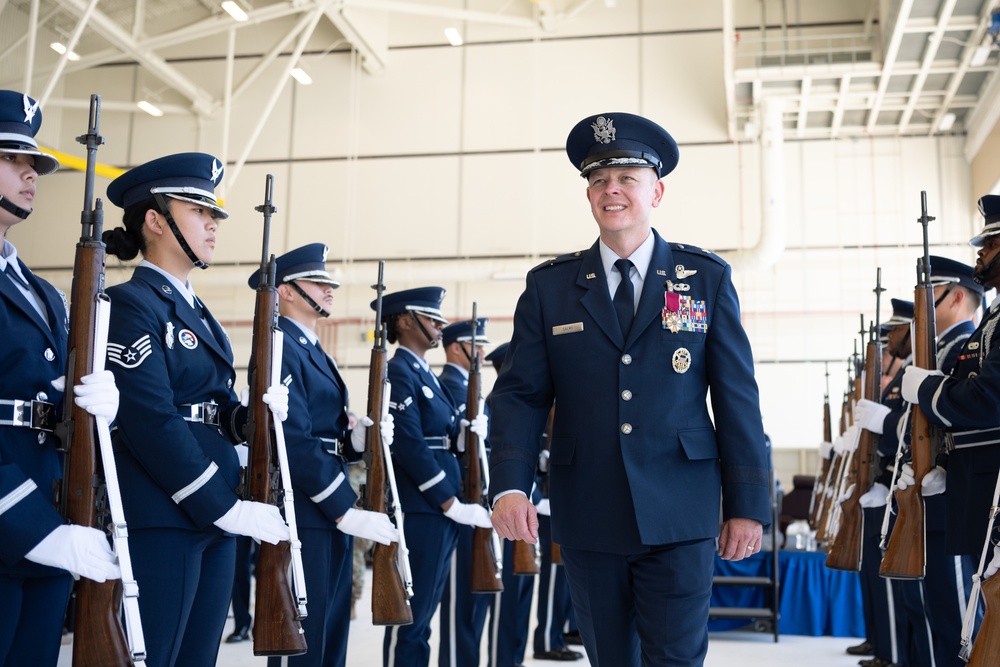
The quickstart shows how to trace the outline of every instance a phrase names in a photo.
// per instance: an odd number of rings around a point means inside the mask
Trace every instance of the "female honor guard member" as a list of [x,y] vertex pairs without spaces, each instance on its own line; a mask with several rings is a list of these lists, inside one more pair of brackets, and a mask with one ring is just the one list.
[[[364,450],[366,430],[373,422],[364,416],[353,431],[348,429],[347,388],[333,359],[322,348],[315,330],[319,320],[330,315],[334,289],[340,286],[325,269],[327,246],[317,242],[294,250],[276,259],[276,279],[281,327],[283,335],[281,381],[289,389],[289,412],[283,428],[295,497],[294,509],[302,551],[303,572],[308,593],[308,615],[301,620],[308,650],[304,655],[285,658],[271,657],[267,663],[273,667],[284,665],[327,667],[345,666],[350,622],[353,550],[353,535],[388,544],[399,539],[396,529],[386,514],[352,508],[358,498],[348,482],[348,460],[357,461]],[[381,426],[383,439],[392,444],[392,420],[388,417]],[[256,290],[260,280],[259,270],[249,278],[249,285]]]
[[[214,665],[227,616],[235,563],[235,533],[276,544],[290,536],[277,506],[239,500],[236,493],[241,465],[236,451],[246,414],[233,390],[236,375],[228,335],[194,294],[187,277],[193,267],[207,268],[213,257],[219,220],[229,216],[216,202],[214,191],[224,170],[212,156],[194,152],[161,157],[128,171],[108,185],[109,201],[125,209],[124,226],[103,232],[108,254],[128,261],[141,252],[144,258],[128,282],[107,289],[113,302],[109,338],[109,364],[122,390],[122,408],[113,438],[135,574],[141,593],[139,602],[145,633],[148,667],[197,667]],[[275,385],[263,397],[280,420],[287,411],[287,388]]]
[[[391,387],[389,410],[394,419],[393,460],[412,572],[414,595],[411,601],[413,624],[386,628],[383,652],[385,667],[428,666],[430,657],[430,622],[440,600],[457,540],[458,524],[490,527],[488,511],[482,506],[462,503],[455,498],[462,486],[459,465],[451,449],[451,438],[458,435],[463,420],[458,420],[456,407],[439,384],[424,357],[427,351],[439,346],[442,326],[447,323],[439,310],[446,291],[439,287],[424,287],[383,295],[382,316],[387,325],[387,342],[399,344],[399,348],[388,364],[387,372]],[[487,419],[484,414],[473,423],[476,434],[486,437]]]
[[[71,574],[101,582],[121,576],[105,533],[90,527],[66,525],[54,506],[53,488],[62,475],[62,463],[53,429],[62,412],[63,374],[67,365],[66,352],[68,326],[66,296],[29,271],[6,236],[9,230],[31,215],[38,177],[58,170],[58,161],[40,151],[34,139],[43,117],[36,101],[20,93],[0,90],[0,270],[0,330],[5,334],[0,352],[0,472],[0,632],[0,665],[54,667],[57,662],[64,618],[72,582]],[[94,414],[114,420],[119,398],[110,371],[81,377],[82,384],[74,387],[76,404]]]
[[[601,238],[588,250],[553,259],[532,270],[515,310],[513,335],[502,372],[492,393],[491,478],[494,526],[504,538],[537,541],[537,512],[528,497],[538,460],[539,440],[553,402],[557,402],[550,453],[552,539],[560,544],[576,615],[591,665],[604,667],[702,665],[708,644],[707,626],[717,535],[719,556],[737,561],[760,550],[762,525],[770,522],[769,465],[749,342],[740,322],[740,308],[727,263],[702,249],[663,241],[651,226],[651,211],[661,203],[664,177],[678,164],[678,145],[664,129],[647,119],[627,113],[610,113],[583,119],[567,136],[567,154],[587,183],[586,192]],[[710,388],[714,422],[705,403]]]

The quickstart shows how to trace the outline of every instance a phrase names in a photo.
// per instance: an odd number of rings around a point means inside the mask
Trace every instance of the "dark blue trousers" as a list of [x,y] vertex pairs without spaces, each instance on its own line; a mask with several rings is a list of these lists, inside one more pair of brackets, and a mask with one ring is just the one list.
[[703,664],[708,644],[707,625],[716,547],[715,538],[655,547],[644,553],[624,555],[589,551],[562,546],[562,553],[577,622],[592,667],[696,667]]
[[409,625],[387,627],[383,647],[383,658],[385,667],[428,667],[430,659],[430,626],[433,615],[438,606],[450,568],[451,557],[457,545],[458,524],[440,514],[410,513],[404,515],[403,530],[409,553],[414,592],[411,604],[413,623]]
[[471,593],[471,558],[473,527],[459,524],[457,543],[441,598],[439,615],[440,635],[438,662],[439,667],[478,667],[482,635],[488,609],[493,598],[493,594]]
[[139,588],[139,605],[147,652],[146,667],[213,667],[216,663],[232,591],[235,561],[235,538],[214,528],[202,531],[168,528],[130,529],[129,544],[133,568]]
[[504,589],[502,593],[485,596],[491,602],[488,645],[489,649],[488,667],[515,667],[523,662],[527,639],[532,597],[535,580],[535,576],[517,575],[513,573],[513,558],[514,542],[503,540],[503,558],[504,568],[502,574]]
[[307,616],[301,622],[308,649],[304,655],[268,658],[268,667],[282,667],[286,665],[298,667],[343,667],[346,663],[350,618],[353,559],[353,538],[337,529],[308,529],[298,528],[302,549],[302,560],[307,592]]
[[234,630],[251,627],[252,619],[250,611],[251,598],[250,594],[252,573],[256,559],[256,547],[252,538],[244,536],[236,536],[236,554],[233,590],[231,603],[234,619]]
[[39,576],[23,577],[8,573],[0,574],[0,664],[4,667],[55,667],[59,654],[64,620],[73,580],[69,573],[52,568],[37,566],[37,570],[49,570],[52,576]]
[[538,585],[537,622],[533,640],[533,649],[535,653],[559,650],[567,647],[563,636],[568,618],[572,613],[570,596],[563,566],[552,564],[551,519],[547,516],[539,515],[539,539],[542,553]]

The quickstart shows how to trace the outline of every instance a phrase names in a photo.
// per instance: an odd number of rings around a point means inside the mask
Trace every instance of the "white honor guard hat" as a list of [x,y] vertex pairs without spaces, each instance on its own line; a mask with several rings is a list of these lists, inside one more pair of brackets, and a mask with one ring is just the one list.
[[[276,280],[277,284],[287,283],[295,281],[303,281],[320,283],[330,285],[336,288],[341,285],[328,272],[325,265],[329,247],[321,243],[313,243],[295,249],[276,258]],[[249,279],[248,283],[250,287],[256,289],[260,281],[260,271],[258,268]]]
[[976,236],[971,239],[969,243],[974,247],[982,247],[986,238],[1000,233],[1000,195],[987,195],[980,198],[978,202],[978,206],[980,213],[984,216],[985,225],[984,229]]
[[228,218],[228,213],[218,205],[214,190],[222,181],[224,168],[215,157],[207,154],[191,152],[170,155],[155,159],[133,168],[118,177],[108,186],[107,196],[112,203],[124,209],[160,194],[175,199],[204,205],[213,210],[218,218]]

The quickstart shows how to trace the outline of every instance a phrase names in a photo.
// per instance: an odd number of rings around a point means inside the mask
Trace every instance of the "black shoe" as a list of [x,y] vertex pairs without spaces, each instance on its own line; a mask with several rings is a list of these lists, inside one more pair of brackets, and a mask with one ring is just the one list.
[[239,628],[226,638],[225,643],[236,643],[248,640],[250,637],[250,628],[248,627]]
[[891,663],[887,660],[882,658],[876,657],[868,659],[859,661],[860,667],[890,667]]
[[846,651],[849,655],[866,656],[874,656],[874,646],[867,640],[858,645],[848,647]]
[[582,639],[579,632],[575,631],[576,632],[568,632],[563,634],[564,641],[569,645],[583,645]]
[[563,648],[550,651],[538,652],[534,652],[534,659],[539,660],[572,661],[582,659],[583,655],[580,653],[566,648]]

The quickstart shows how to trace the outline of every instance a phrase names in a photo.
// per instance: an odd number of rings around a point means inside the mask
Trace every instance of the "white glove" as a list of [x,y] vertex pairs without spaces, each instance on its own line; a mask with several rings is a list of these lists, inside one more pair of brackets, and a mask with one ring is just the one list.
[[987,566],[983,575],[983,579],[988,578],[1000,570],[1000,544],[994,546],[994,551],[992,559]]
[[536,506],[537,514],[543,516],[551,516],[550,500],[547,498],[542,498]]
[[851,497],[854,491],[855,483],[851,483],[842,496],[837,499],[837,504],[841,504]]
[[264,541],[273,544],[291,539],[289,530],[277,507],[265,503],[237,500],[235,504],[221,517],[213,523],[225,532],[252,537],[259,542]]
[[[926,497],[939,494],[944,492],[946,484],[946,471],[938,465],[925,475],[922,481],[921,490],[921,495]],[[912,465],[909,463],[904,463],[897,480],[897,488],[901,490],[913,485],[915,481]]]
[[819,448],[819,454],[820,460],[825,460],[829,459],[830,455],[833,451],[833,443],[825,441],[821,441]]
[[51,381],[51,384],[55,390],[60,392],[64,392],[65,388],[65,375],[63,375]]
[[272,384],[262,396],[262,401],[268,405],[274,417],[283,423],[287,419],[288,411],[288,388],[279,382],[278,384]]
[[398,531],[386,514],[350,508],[337,523],[337,527],[340,531],[353,536],[376,541],[384,545],[388,545],[399,540]]
[[880,483],[874,483],[869,491],[861,496],[859,503],[862,508],[876,508],[883,507],[887,504],[889,491],[885,485]]
[[488,422],[489,424],[488,415],[481,411],[472,421],[470,425],[470,430],[484,440],[488,437]]
[[[363,416],[358,421],[351,433],[351,445],[355,452],[360,453],[365,451],[367,432],[368,428],[372,426],[374,422],[369,416]],[[393,443],[394,430],[393,415],[387,414],[385,418],[380,421],[380,431],[381,437],[385,445],[389,446]]]
[[888,407],[870,400],[863,399],[858,402],[855,413],[856,419],[856,424],[862,428],[876,434],[882,434],[883,430],[884,419],[891,411]]
[[106,418],[109,423],[115,420],[119,404],[119,393],[116,386],[114,376],[111,371],[106,370],[92,373],[81,378],[81,384],[74,386],[75,397],[74,401],[77,406],[84,409],[92,415]]
[[832,444],[832,449],[834,453],[839,455],[843,453],[845,437],[846,437],[846,431],[845,434],[838,435],[834,440]]
[[548,449],[544,449],[539,452],[538,463],[538,468],[540,472],[545,473],[549,472],[549,466],[550,452]]
[[859,432],[859,426],[856,424],[849,427],[834,443],[834,450],[841,455],[845,455],[853,451],[857,448]]
[[946,470],[939,466],[934,466],[924,477],[922,481],[921,491],[921,495],[925,497],[941,494],[946,490]]
[[238,457],[240,468],[246,468],[248,464],[248,446],[245,444],[239,444],[234,446]]
[[492,528],[492,524],[489,513],[484,507],[478,504],[466,503],[461,503],[456,499],[444,513],[446,517],[458,523],[483,528]]
[[122,578],[116,556],[110,547],[104,533],[96,529],[77,525],[61,525],[54,530],[25,555],[26,560],[66,570],[76,578],[85,577],[99,583]]
[[936,370],[932,371],[911,365],[905,369],[901,388],[901,393],[905,401],[912,403],[919,403],[918,392],[920,386],[925,379],[930,376],[943,376],[943,372]]

